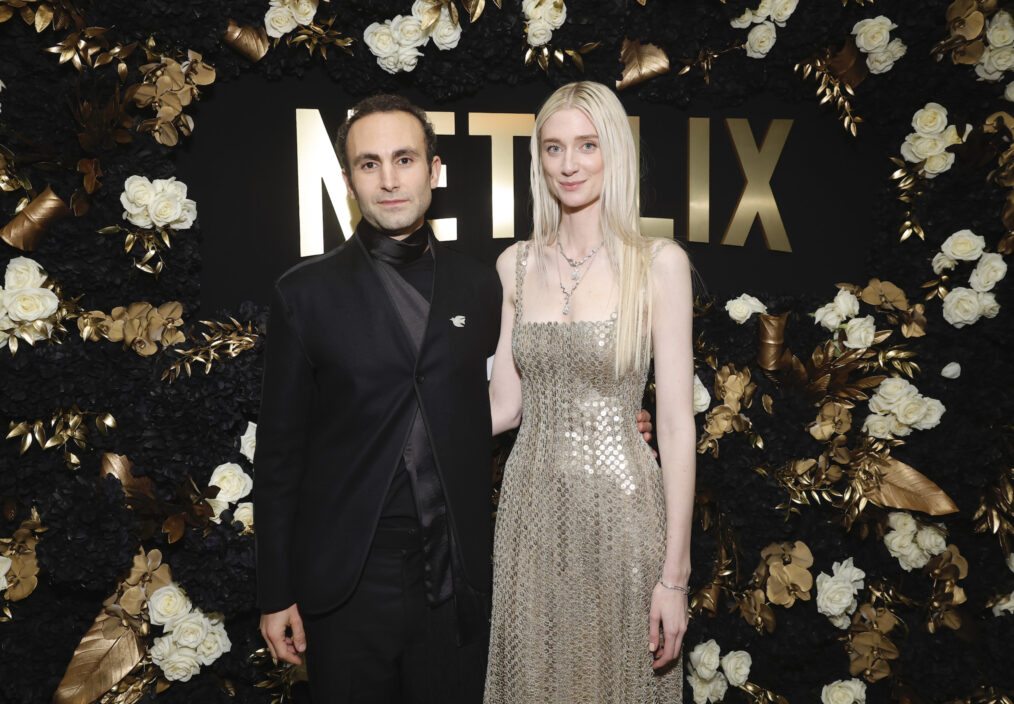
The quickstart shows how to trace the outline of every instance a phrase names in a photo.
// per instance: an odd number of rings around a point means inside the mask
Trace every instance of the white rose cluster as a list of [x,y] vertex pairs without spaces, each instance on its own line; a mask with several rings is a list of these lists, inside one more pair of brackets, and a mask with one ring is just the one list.
[[876,332],[875,321],[872,316],[866,316],[862,318],[855,317],[859,312],[859,299],[851,292],[845,289],[841,289],[834,300],[818,308],[813,314],[815,322],[829,331],[834,331],[843,326],[846,334],[844,345],[853,349],[862,349],[872,345]]
[[7,345],[11,336],[15,335],[31,343],[50,337],[53,329],[53,321],[49,319],[59,310],[59,297],[50,289],[44,286],[47,279],[47,274],[38,263],[27,257],[19,256],[10,260],[6,268],[3,285],[0,289],[0,350]]
[[891,529],[884,537],[884,543],[891,555],[897,559],[905,572],[924,567],[932,557],[947,550],[947,543],[942,525],[921,525],[907,512],[892,512],[887,517]]
[[713,638],[703,643],[699,643],[690,653],[688,657],[690,666],[687,672],[686,678],[692,689],[695,704],[704,704],[721,701],[724,697],[729,685],[740,687],[747,683],[753,660],[747,651],[731,651],[721,656],[720,647]]
[[703,412],[707,410],[711,403],[711,396],[707,388],[695,373],[693,385],[693,409],[695,414]]
[[[247,496],[253,488],[253,479],[238,464],[230,462],[219,465],[214,469],[208,485],[220,488],[217,497],[207,500],[214,511],[214,515],[211,520],[216,523],[221,523],[221,514],[232,504]],[[244,514],[249,515],[250,526],[252,523],[252,504],[249,509],[244,509]],[[247,523],[235,515],[239,510],[239,506],[234,512],[234,520],[240,520],[247,528]]]
[[[1014,17],[1004,9],[994,14],[988,23],[984,38],[985,48],[975,67],[975,71],[980,81],[996,82],[1004,79],[1006,72],[1014,68]],[[1011,92],[1009,85],[1005,92],[1005,96],[1009,101],[1012,96],[1007,94]]]
[[950,235],[941,246],[941,250],[933,256],[932,265],[934,273],[938,275],[957,267],[960,261],[977,262],[969,277],[969,287],[955,287],[949,291],[943,300],[943,318],[957,328],[976,323],[982,317],[992,318],[998,314],[1000,307],[992,290],[1007,274],[1007,265],[1000,253],[985,252],[985,239],[965,228]]
[[873,74],[881,74],[891,70],[897,60],[904,56],[907,50],[906,45],[898,38],[891,39],[890,34],[898,26],[885,16],[881,15],[875,18],[870,18],[859,21],[853,26],[852,31],[857,48],[865,54],[868,70]]
[[120,201],[124,209],[123,218],[139,228],[159,228],[166,227],[176,230],[190,229],[197,217],[196,202],[187,198],[187,186],[173,177],[151,181],[145,177],[138,175],[132,175],[126,179]]
[[828,617],[834,626],[840,629],[847,629],[851,622],[850,616],[854,613],[858,605],[856,596],[864,585],[865,572],[852,564],[854,558],[850,557],[843,561],[833,563],[831,576],[822,572],[816,577],[817,594],[816,603],[818,611]]
[[824,686],[821,692],[821,704],[866,704],[866,684],[861,680],[853,678],[846,680],[839,680]]
[[730,22],[731,26],[740,29],[751,28],[745,43],[745,48],[748,58],[763,58],[768,54],[778,38],[776,27],[784,27],[787,21],[797,8],[799,0],[762,0],[756,9],[748,9],[741,15]]
[[522,11],[526,19],[526,34],[529,45],[533,47],[539,47],[545,45],[551,40],[553,31],[560,28],[566,20],[567,11],[563,0],[522,0]]
[[427,0],[414,0],[410,15],[396,15],[393,19],[370,24],[364,31],[364,42],[377,59],[378,65],[388,73],[409,72],[414,70],[422,53],[418,50],[433,40],[434,45],[441,50],[454,49],[458,44],[461,33],[461,26],[452,20],[447,6],[441,7],[438,21],[430,27],[428,31],[423,31],[423,24],[426,14],[438,4]]
[[736,323],[741,324],[745,323],[754,313],[767,313],[767,309],[765,304],[755,297],[745,293],[734,299],[730,299],[725,305],[725,309],[729,315]]
[[231,650],[231,643],[224,625],[224,618],[219,614],[206,615],[199,609],[193,607],[189,599],[176,583],[172,583],[156,590],[147,597],[150,623],[163,627],[164,635],[155,639],[149,652],[153,663],[161,669],[168,681],[188,681],[199,672],[201,667],[210,665],[224,653]]
[[878,385],[876,393],[868,400],[871,413],[864,422],[862,428],[864,432],[872,437],[884,439],[907,436],[914,430],[928,430],[938,425],[946,408],[939,400],[921,395],[916,387],[905,379],[892,377],[884,380]]
[[907,135],[900,149],[902,157],[910,163],[921,164],[922,173],[928,178],[932,178],[950,169],[954,163],[955,155],[946,149],[951,146],[962,143],[964,138],[958,131],[956,126],[947,124],[947,109],[938,103],[930,102],[913,114],[912,125],[915,131]]
[[318,0],[270,0],[268,10],[265,15],[264,22],[267,35],[274,38],[279,38],[295,29],[300,25],[308,25],[313,21],[318,5]]

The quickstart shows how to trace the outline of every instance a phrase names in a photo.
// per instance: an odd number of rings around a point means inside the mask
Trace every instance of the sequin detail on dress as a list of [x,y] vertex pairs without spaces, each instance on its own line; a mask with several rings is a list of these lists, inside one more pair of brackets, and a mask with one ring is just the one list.
[[651,668],[652,658],[647,648],[649,600],[664,559],[665,508],[660,468],[635,427],[648,369],[634,370],[617,380],[614,374],[615,326],[613,320],[567,323],[523,321],[523,291],[529,243],[518,246],[516,299],[512,353],[522,376],[523,418],[515,446],[505,468],[495,535],[492,627],[485,704],[670,704],[682,702],[682,662],[657,675]]

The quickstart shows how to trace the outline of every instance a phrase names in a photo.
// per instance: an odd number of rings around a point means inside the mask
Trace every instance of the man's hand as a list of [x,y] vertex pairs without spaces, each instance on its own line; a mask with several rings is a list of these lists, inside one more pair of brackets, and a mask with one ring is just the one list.
[[275,612],[262,614],[260,621],[260,631],[269,648],[271,655],[276,661],[281,660],[296,665],[301,665],[302,661],[298,654],[304,652],[306,648],[306,641],[301,618],[296,603],[286,609]]
[[[650,443],[652,436],[652,432],[653,426],[651,422],[652,415],[645,409],[641,409],[635,417],[638,426],[638,430],[642,435],[645,441]],[[657,459],[657,452],[651,450]]]

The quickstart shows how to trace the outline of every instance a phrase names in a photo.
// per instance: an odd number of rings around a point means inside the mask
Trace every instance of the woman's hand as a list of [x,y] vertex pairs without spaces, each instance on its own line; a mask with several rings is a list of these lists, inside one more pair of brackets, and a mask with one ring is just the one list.
[[657,583],[652,591],[649,621],[649,649],[654,655],[653,669],[658,669],[667,665],[679,655],[688,624],[688,596],[680,590],[666,588]]

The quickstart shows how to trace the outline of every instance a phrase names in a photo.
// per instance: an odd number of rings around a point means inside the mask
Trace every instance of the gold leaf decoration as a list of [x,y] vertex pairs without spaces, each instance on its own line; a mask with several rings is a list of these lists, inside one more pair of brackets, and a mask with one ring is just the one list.
[[102,459],[100,477],[113,476],[119,480],[126,496],[145,496],[154,498],[151,480],[147,477],[137,477],[130,471],[133,464],[126,456],[113,453],[104,453]]
[[177,145],[180,136],[190,136],[194,127],[193,119],[183,113],[183,109],[200,98],[200,88],[215,82],[215,69],[204,62],[201,54],[188,50],[186,59],[182,63],[169,56],[158,56],[154,49],[154,42],[150,41],[146,47],[149,57],[154,60],[140,67],[143,77],[141,83],[130,85],[123,98],[127,101],[133,101],[138,108],[150,107],[155,113],[155,117],[141,121],[137,126],[137,132],[150,132],[159,143],[168,146]]
[[875,682],[888,676],[891,672],[890,661],[898,658],[900,653],[896,645],[886,636],[900,621],[892,612],[885,608],[866,603],[861,605],[853,615],[852,623],[846,641],[846,648],[850,658],[850,675],[861,676],[869,682]]
[[318,49],[323,59],[327,59],[327,46],[334,46],[339,48],[347,54],[352,55],[353,51],[350,47],[355,40],[349,37],[344,37],[341,32],[333,27],[337,16],[333,16],[322,22],[314,22],[287,36],[287,42],[289,46],[303,45],[312,57]]
[[8,244],[23,251],[33,251],[44,234],[54,223],[71,214],[71,210],[64,201],[48,187],[36,197],[0,230],[0,238]]
[[156,307],[146,302],[135,302],[126,307],[116,307],[108,315],[98,310],[82,313],[78,318],[78,329],[83,340],[90,341],[105,339],[114,342],[123,342],[124,349],[130,349],[142,356],[151,356],[158,350],[160,345],[163,350],[185,341],[185,336],[179,328],[183,325],[182,306],[179,302],[171,301]]
[[968,563],[955,545],[948,545],[946,550],[930,560],[924,568],[924,572],[934,581],[933,592],[929,600],[926,624],[928,632],[933,633],[942,628],[948,628],[952,630],[959,630],[963,624],[963,619],[958,607],[966,601],[965,591],[957,585],[957,581],[966,577],[968,573]]
[[104,435],[116,427],[116,421],[110,413],[82,411],[75,405],[68,412],[58,408],[48,421],[39,420],[18,422],[10,421],[6,439],[21,438],[19,454],[23,454],[35,443],[43,450],[61,447],[67,468],[76,469],[80,467],[80,458],[67,447],[72,441],[78,449],[88,449],[88,424],[84,421],[92,415],[97,430]]
[[[132,629],[115,621],[113,617],[104,610],[98,616],[75,650],[70,663],[53,697],[54,704],[91,704],[127,675],[141,661],[144,649],[139,637]],[[115,624],[108,634],[103,629],[110,620]]]
[[223,41],[232,49],[254,63],[258,62],[268,51],[270,44],[266,31],[264,27],[254,27],[247,25],[240,25],[230,17],[226,30],[223,35]]
[[584,44],[578,49],[567,49],[563,50],[555,49],[549,44],[537,47],[528,46],[524,55],[524,65],[529,65],[534,61],[544,72],[548,73],[551,61],[561,68],[564,64],[565,58],[569,57],[579,69],[583,71],[583,56],[597,48],[601,43],[597,41]]
[[1014,553],[1014,468],[1009,468],[995,479],[984,491],[978,507],[973,517],[974,529],[976,533],[992,533],[996,535],[1005,554]]
[[[20,601],[28,597],[34,590],[38,583],[37,575],[39,571],[36,553],[36,547],[42,534],[48,529],[42,525],[38,510],[33,507],[28,518],[24,520],[10,538],[0,539],[0,555],[12,560],[6,576],[8,585],[3,594],[4,599],[10,602]],[[4,617],[0,617],[0,622],[10,620],[10,610],[4,606]]]
[[855,96],[854,89],[865,75],[859,66],[865,67],[865,62],[856,61],[856,57],[850,57],[847,42],[846,49],[832,56],[830,49],[826,49],[820,54],[807,61],[795,65],[794,69],[805,81],[812,75],[818,84],[816,95],[819,99],[819,104],[830,103],[838,112],[838,117],[846,131],[854,137],[857,136],[857,125],[863,122],[862,118],[855,114],[850,99]]
[[958,512],[958,507],[942,489],[928,478],[910,466],[894,458],[889,457],[878,462],[879,480],[877,485],[868,489],[865,495],[878,506],[921,511],[930,515],[943,515]]
[[162,375],[162,379],[173,383],[183,372],[190,377],[193,365],[204,364],[204,374],[210,373],[214,363],[225,358],[234,358],[241,353],[254,347],[258,338],[257,333],[253,331],[252,323],[242,324],[230,317],[230,323],[201,320],[201,324],[207,327],[210,331],[201,333],[204,342],[194,347],[185,349],[177,349],[178,358]]
[[624,39],[620,59],[624,64],[622,76],[616,83],[617,90],[621,90],[659,75],[663,75],[669,71],[670,65],[669,59],[664,50],[653,44],[643,44],[637,40]]

